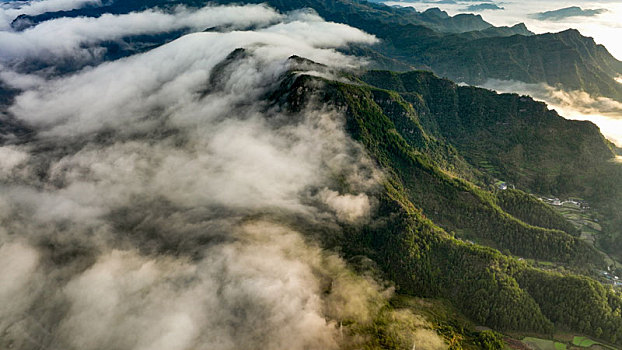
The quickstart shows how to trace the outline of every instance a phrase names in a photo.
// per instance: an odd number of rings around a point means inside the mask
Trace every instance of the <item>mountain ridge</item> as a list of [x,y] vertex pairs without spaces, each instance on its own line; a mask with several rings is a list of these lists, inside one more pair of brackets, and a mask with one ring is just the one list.
[[[434,177],[444,178],[433,163],[427,162],[411,143],[406,140],[396,123],[409,116],[397,112],[394,117],[388,105],[384,108],[379,105],[385,97],[378,99],[368,87],[297,75],[286,84],[288,92],[276,93],[285,99],[295,112],[315,89],[323,102],[333,104],[347,115],[347,130],[362,143],[388,174],[385,184],[386,194],[382,195],[378,214],[384,224],[373,226],[359,233],[352,231],[353,236],[342,244],[347,254],[365,254],[382,266],[390,279],[396,282],[401,292],[427,297],[442,297],[452,299],[464,313],[478,322],[502,330],[528,331],[548,333],[553,331],[553,323],[583,332],[593,332],[578,324],[577,312],[570,312],[571,318],[561,317],[548,299],[542,297],[552,292],[567,302],[564,307],[565,313],[570,305],[584,311],[587,306],[586,300],[580,301],[573,295],[565,293],[559,286],[577,286],[577,295],[591,294],[602,301],[597,295],[609,295],[598,282],[571,273],[558,274],[531,267],[514,258],[508,258],[493,249],[459,240],[438,226],[438,218],[430,217],[414,201],[419,195],[409,194],[409,189],[430,181],[419,182],[415,185],[407,178],[419,167],[427,168]],[[594,309],[593,315],[580,317],[604,327],[611,322],[622,322],[609,311],[617,307],[619,300],[610,306]],[[605,338],[616,342],[620,334],[609,326]],[[544,285],[539,284],[540,279],[555,281]],[[488,283],[493,280],[497,289],[492,290]],[[512,315],[511,320],[503,315]]]
[[[348,24],[373,34],[381,39],[382,43],[362,52],[377,57],[386,56],[389,60],[381,59],[377,68],[412,67],[431,70],[440,76],[471,84],[481,84],[490,79],[515,80],[530,83],[543,83],[569,90],[583,90],[595,96],[605,96],[622,102],[622,86],[614,80],[622,71],[622,63],[609,54],[605,48],[574,31],[551,34],[532,35],[524,25],[518,24],[512,27],[494,27],[478,16],[470,15],[444,16],[442,11],[430,10],[421,13],[409,8],[396,8],[360,0],[296,0],[292,1],[276,0],[250,0],[243,3],[264,3],[284,12],[310,7],[327,20]],[[62,16],[96,16],[105,12],[116,14],[139,10],[152,6],[172,7],[179,4],[197,8],[205,3],[195,0],[177,0],[172,2],[160,0],[155,3],[146,1],[116,2],[99,8],[95,7],[30,16],[22,16],[17,21],[32,24]],[[240,1],[218,0],[211,4],[234,4]]]
[[[153,291],[181,289],[190,300],[213,290],[218,304],[222,293],[245,294],[241,299],[231,299],[223,323],[198,323],[206,333],[249,334],[249,344],[275,344],[264,348],[280,348],[294,332],[275,343],[260,322],[269,315],[289,323],[307,304],[284,305],[294,315],[286,319],[259,304],[280,307],[282,285],[291,283],[293,295],[317,301],[311,314],[324,331],[318,338],[337,349],[410,349],[415,330],[426,330],[451,350],[504,350],[503,338],[531,334],[551,338],[560,331],[583,335],[622,346],[622,293],[602,276],[622,273],[602,248],[609,238],[611,247],[621,246],[622,165],[614,162],[619,151],[592,122],[567,120],[531,97],[458,84],[428,70],[450,70],[452,60],[465,60],[450,73],[474,81],[506,72],[505,78],[537,79],[537,73],[559,64],[575,66],[574,74],[562,75],[562,67],[547,72],[545,82],[614,96],[617,90],[606,83],[622,66],[606,50],[574,30],[542,35],[521,34],[527,27],[491,28],[480,17],[448,15],[439,10],[420,12],[346,0],[267,0],[282,11],[311,3],[322,16],[372,30],[384,41],[373,46],[313,46],[309,57],[328,57],[322,65],[287,47],[275,58],[269,44],[228,42],[212,57],[213,39],[246,33],[210,28],[167,45],[168,41],[184,35],[183,30],[139,38],[137,47],[113,49],[118,42],[102,42],[104,65],[86,69],[50,63],[59,70],[13,100],[20,90],[4,87],[0,92],[2,150],[14,158],[1,182],[11,192],[4,218],[42,262],[39,272],[53,272],[42,289],[12,321],[2,346],[22,346],[30,335],[11,325],[36,325],[46,331],[44,344],[71,344],[71,338],[47,339],[72,316],[75,297],[51,297],[72,289],[78,294],[93,284],[97,297],[109,292],[112,300],[143,299],[150,288],[108,288],[86,278],[103,261],[144,271],[153,266],[165,272]],[[18,19],[17,29],[60,15],[95,14],[99,11],[129,11],[154,5],[146,0],[135,0],[92,8]],[[343,58],[343,51],[373,58],[379,68],[396,67],[407,72],[332,66],[329,58]],[[107,315],[113,323],[141,312],[150,318],[170,312],[151,313],[159,294],[148,303]],[[135,92],[130,78],[117,85],[116,71],[149,76]],[[571,219],[563,209],[546,203],[568,198],[577,219]],[[93,87],[91,95],[66,109],[59,102],[83,98],[84,87]],[[126,270],[104,275],[106,281],[129,276]],[[340,300],[352,300],[355,310],[341,310]],[[102,343],[115,344],[116,338],[101,335]],[[201,65],[192,59],[199,46]],[[213,314],[201,309],[198,321]],[[156,1],[162,6],[173,6],[179,2]],[[166,55],[136,55],[144,50]],[[585,238],[587,219],[593,236]],[[199,283],[204,289],[183,289]],[[151,69],[154,57],[162,66]],[[136,344],[132,333],[125,344]],[[32,220],[27,215],[45,210]],[[258,294],[276,299],[255,299]],[[83,310],[92,310],[88,299]]]

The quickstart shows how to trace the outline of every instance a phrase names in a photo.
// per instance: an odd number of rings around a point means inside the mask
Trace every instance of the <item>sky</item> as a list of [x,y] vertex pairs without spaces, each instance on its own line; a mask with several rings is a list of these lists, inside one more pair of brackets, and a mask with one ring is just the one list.
[[[524,22],[531,31],[536,33],[557,32],[570,28],[578,29],[583,35],[593,37],[596,43],[604,45],[614,57],[622,61],[622,1],[560,1],[511,0],[507,1],[492,1],[505,10],[487,10],[471,12],[481,14],[483,19],[496,26],[511,26],[517,23]],[[588,120],[599,126],[606,137],[620,147],[622,147],[622,109],[609,107],[620,103],[606,99],[590,97],[579,91],[575,91],[563,93],[553,87],[540,84],[526,84],[519,82],[507,81],[503,82],[494,80],[487,82],[481,86],[501,92],[514,92],[529,95],[546,103],[567,119]],[[533,18],[532,14],[564,8],[577,5],[583,9],[604,9],[608,10],[595,16],[577,17],[572,17],[560,20],[540,20]],[[465,1],[456,0],[456,4],[444,4],[436,2],[405,2],[389,1],[384,3],[391,5],[411,6],[420,11],[437,6],[452,15],[468,12],[464,10],[467,6],[485,2]],[[622,85],[622,76],[616,80]]]

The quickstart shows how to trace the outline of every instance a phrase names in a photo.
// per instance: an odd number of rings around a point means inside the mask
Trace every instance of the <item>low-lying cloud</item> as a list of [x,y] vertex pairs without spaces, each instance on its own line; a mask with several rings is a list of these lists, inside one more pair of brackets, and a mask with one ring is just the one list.
[[31,57],[41,60],[49,60],[67,57],[84,60],[101,53],[101,48],[92,45],[104,41],[119,40],[127,36],[157,34],[180,30],[195,31],[202,31],[211,27],[228,26],[232,29],[248,27],[252,25],[265,25],[278,21],[282,16],[274,10],[262,5],[248,5],[246,6],[209,6],[199,9],[189,9],[181,6],[168,13],[161,10],[149,10],[118,15],[106,14],[96,18],[87,17],[61,18],[46,21],[23,31],[0,31],[0,60],[8,62]]
[[[230,108],[229,103],[241,103],[248,97],[247,84],[263,85],[274,81],[275,76],[266,76],[250,64],[241,67],[236,80],[222,86],[225,93],[207,97],[200,103],[187,104],[188,99],[194,98],[199,91],[208,87],[210,69],[237,47],[253,46],[263,60],[283,59],[294,52],[318,62],[330,63],[338,60],[342,66],[357,66],[360,62],[331,50],[319,50],[315,48],[340,47],[350,42],[373,43],[376,38],[344,25],[321,21],[315,16],[313,22],[305,22],[307,14],[302,19],[296,14],[290,17],[291,21],[255,31],[237,31],[226,33],[196,33],[185,36],[167,45],[144,54],[105,64],[77,75],[49,81],[21,94],[12,108],[12,112],[24,120],[41,128],[72,130],[71,133],[89,132],[105,126],[115,128],[133,121],[132,128],[136,129],[153,121],[136,111],[163,108],[178,111],[171,118],[171,122],[179,124],[194,123],[193,119],[185,118],[187,114],[202,112],[193,108],[216,110],[209,115],[219,115]],[[280,67],[271,67],[277,76],[286,68],[282,63]],[[255,94],[249,97],[257,98],[261,91],[255,89]],[[4,82],[9,85],[16,85],[8,79]],[[30,80],[27,75],[18,81]],[[6,77],[16,78],[14,73]],[[136,96],[145,97],[136,100]],[[94,80],[101,84],[93,84]]]
[[323,256],[318,248],[309,247],[297,233],[288,228],[255,221],[239,228],[242,241],[220,244],[208,247],[203,260],[198,263],[165,257],[149,258],[130,251],[113,251],[102,256],[90,268],[71,280],[62,291],[71,302],[71,306],[58,331],[68,342],[69,348],[84,349],[114,348],[119,349],[227,349],[250,348],[275,349],[328,349],[337,347],[335,326],[322,317],[322,307],[320,277],[329,277],[313,270],[323,269]]
[[102,0],[40,0],[38,1],[12,1],[0,3],[0,31],[10,30],[11,23],[18,15],[37,15],[41,13],[76,9],[88,6],[102,6]]
[[[326,65],[324,76],[333,68],[357,67],[361,62],[334,50],[350,43],[374,43],[376,38],[348,26],[323,21],[316,15],[304,11],[281,16],[262,6],[221,8],[217,11],[264,11],[267,21],[282,20],[253,31],[206,32],[190,34],[154,50],[59,77],[49,77],[15,72],[4,66],[0,79],[21,91],[5,113],[34,131],[25,138],[16,136],[0,148],[0,280],[0,348],[45,349],[333,349],[345,344],[364,344],[365,336],[353,336],[344,321],[367,324],[380,310],[392,292],[366,277],[355,275],[337,254],[322,249],[313,237],[343,235],[342,225],[365,225],[375,211],[374,197],[382,177],[362,148],[345,133],[343,116],[330,107],[312,102],[294,115],[267,101],[265,95],[278,88],[283,77],[297,63],[287,58],[295,54]],[[402,334],[405,345],[425,336],[432,349],[444,344],[436,334],[413,333],[414,329]]]
[[554,10],[536,13],[531,15],[534,19],[543,20],[556,21],[574,17],[587,17],[596,16],[603,13],[608,11],[605,9],[583,9],[577,6],[573,6]]

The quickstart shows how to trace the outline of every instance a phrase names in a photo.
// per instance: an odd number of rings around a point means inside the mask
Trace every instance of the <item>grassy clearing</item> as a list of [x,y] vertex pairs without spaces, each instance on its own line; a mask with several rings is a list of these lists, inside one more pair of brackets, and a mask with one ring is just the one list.
[[594,345],[598,345],[604,348],[613,349],[611,350],[615,350],[617,349],[608,345],[597,342],[587,337],[579,336],[575,336],[572,341],[573,345],[580,347],[588,348]]
[[538,350],[567,350],[567,345],[562,343],[551,340],[544,339],[532,337],[527,337],[522,340],[522,342],[531,346]]
[[573,345],[579,346],[582,347],[589,347],[597,343],[586,337],[583,337],[575,336],[573,340]]
[[551,270],[556,268],[558,265],[555,263],[548,261],[543,261],[532,259],[524,259],[526,262],[532,266],[539,268]]
[[620,349],[593,340],[587,337],[581,336],[575,336],[571,334],[556,334],[553,340],[534,337],[526,337],[521,340],[522,343],[529,346],[535,350],[562,350],[583,348],[588,349],[603,349],[620,350]]
[[555,346],[556,350],[567,350],[567,345],[562,343],[556,342],[555,341]]

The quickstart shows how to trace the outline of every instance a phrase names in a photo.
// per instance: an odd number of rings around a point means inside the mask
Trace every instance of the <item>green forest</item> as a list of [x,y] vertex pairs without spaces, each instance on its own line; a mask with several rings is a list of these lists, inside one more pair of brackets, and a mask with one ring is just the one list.
[[[523,96],[496,93],[471,87],[460,87],[425,72],[401,74],[386,72],[369,72],[360,77],[350,76],[352,84],[293,74],[282,84],[278,103],[284,103],[293,113],[317,98],[346,112],[348,132],[365,147],[385,173],[384,190],[377,194],[380,205],[372,224],[363,228],[352,227],[338,244],[348,257],[366,256],[377,263],[388,280],[394,281],[401,295],[448,300],[462,313],[477,323],[500,331],[552,334],[561,329],[568,329],[612,343],[622,344],[621,294],[593,279],[594,270],[606,268],[602,253],[578,237],[579,231],[555,210],[527,192],[543,188],[537,184],[562,191],[554,175],[546,179],[538,179],[538,173],[528,170],[542,168],[554,173],[574,164],[562,156],[580,149],[579,159],[590,159],[593,165],[606,164],[615,151],[591,124],[567,121],[547,109],[545,105]],[[508,159],[506,166],[495,166],[493,172],[478,166],[478,161],[486,160],[491,164],[503,164],[500,155],[518,146],[513,140],[521,140],[521,147],[531,147],[534,152],[550,146],[557,156]],[[566,150],[570,145],[549,142],[546,138],[534,143],[519,137],[538,129],[575,134],[572,150]],[[485,133],[492,136],[498,128],[507,128],[503,123],[493,122],[490,110],[508,120],[529,116],[532,120],[514,124],[500,137],[489,137],[485,143],[476,141]],[[517,189],[499,190],[492,182],[497,177],[515,184]],[[557,269],[543,269],[529,262],[535,260],[552,262]],[[527,170],[510,179],[509,174],[521,166]],[[478,342],[468,336],[462,344],[466,348]],[[576,175],[583,178],[589,175],[585,167]],[[470,111],[464,104],[476,106]]]

